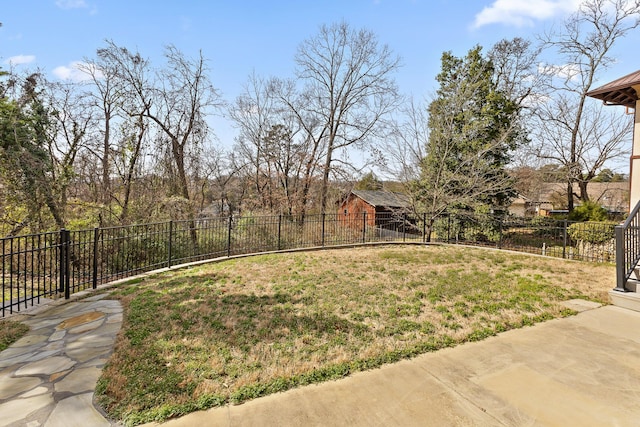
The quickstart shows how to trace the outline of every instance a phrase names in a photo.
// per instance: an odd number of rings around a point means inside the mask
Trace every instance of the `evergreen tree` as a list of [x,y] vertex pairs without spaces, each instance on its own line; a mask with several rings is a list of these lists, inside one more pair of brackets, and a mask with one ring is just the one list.
[[436,77],[440,85],[436,97],[429,107],[429,127],[430,133],[425,157],[421,165],[421,177],[418,183],[421,199],[432,212],[442,211],[449,207],[469,209],[479,204],[501,207],[506,206],[514,193],[512,182],[505,169],[510,160],[510,154],[523,139],[523,134],[516,124],[518,106],[497,89],[493,76],[493,64],[481,55],[481,46],[468,51],[467,57],[458,58],[446,51],[442,57],[442,72]]
[[511,158],[511,153],[526,138],[518,125],[519,106],[499,90],[494,79],[494,71],[491,61],[482,56],[481,47],[477,45],[463,58],[456,57],[450,52],[445,52],[442,57],[442,69],[437,78],[439,85],[436,96],[429,106],[429,137],[426,149],[426,154],[421,163],[421,176],[414,184],[413,193],[420,204],[431,214],[433,219],[446,210],[475,210],[480,207],[505,208],[515,194],[512,180],[505,169]]
[[[7,85],[3,84],[0,88],[0,175],[4,193],[4,219],[13,227],[8,234],[15,234],[27,224],[41,218],[41,208],[46,206],[54,220],[56,226],[61,229],[66,224],[54,194],[51,157],[47,148],[47,135],[50,124],[49,113],[43,104],[36,88],[37,76],[32,75],[24,79],[19,96],[14,98],[8,96]],[[27,215],[15,215],[15,212],[25,210]],[[17,84],[12,78],[8,85]],[[5,72],[0,76],[8,76]]]

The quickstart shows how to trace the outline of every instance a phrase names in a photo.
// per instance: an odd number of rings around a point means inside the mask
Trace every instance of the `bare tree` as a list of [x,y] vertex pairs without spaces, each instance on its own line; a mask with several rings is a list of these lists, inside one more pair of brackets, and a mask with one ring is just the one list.
[[383,171],[389,175],[401,181],[404,185],[408,185],[420,177],[420,163],[425,156],[425,150],[428,144],[429,136],[427,102],[417,104],[412,98],[401,110],[401,119],[394,124],[392,136],[382,143],[379,163]]
[[152,103],[143,115],[155,123],[161,131],[164,137],[159,138],[160,141],[166,140],[174,163],[177,183],[174,193],[190,202],[189,184],[185,165],[186,153],[190,146],[204,143],[210,130],[206,119],[206,115],[210,109],[220,106],[219,95],[209,80],[206,62],[201,53],[196,59],[186,58],[175,46],[168,46],[165,51],[165,56],[168,62],[167,67],[160,72],[158,83]]
[[[87,148],[95,122],[94,111],[88,103],[86,98],[77,85],[72,83],[56,83],[48,82],[45,86],[44,98],[49,111],[49,115],[51,126],[49,126],[49,155],[52,163],[51,178],[57,198],[57,206],[62,217],[65,213],[68,200],[68,191],[74,180],[76,171],[75,162],[79,152]],[[57,226],[61,228],[65,227],[65,221],[61,221],[56,217]]]
[[303,148],[303,144],[296,142],[296,133],[292,128],[293,123],[272,125],[264,139],[269,169],[273,171],[274,187],[277,186],[278,192],[277,198],[278,204],[284,212],[291,216],[294,212],[294,207],[299,201],[299,190],[301,186],[301,177],[306,157],[309,153]]
[[278,121],[277,101],[267,81],[253,73],[249,77],[242,93],[237,97],[235,102],[229,109],[229,115],[239,130],[239,134],[236,139],[236,151],[246,159],[251,168],[253,186],[256,193],[261,202],[261,206],[272,208],[273,203],[268,203],[272,196],[270,192],[270,179],[271,175],[267,169],[271,166],[264,145],[268,130]]
[[336,152],[351,146],[363,147],[376,132],[384,117],[392,111],[399,103],[399,97],[393,75],[399,66],[399,59],[395,57],[387,46],[379,46],[375,34],[367,30],[353,30],[345,22],[321,27],[317,35],[304,41],[299,47],[295,58],[297,66],[296,76],[305,82],[305,101],[298,116],[318,122],[320,126],[313,138],[317,141],[324,140],[326,144],[324,163],[322,167],[322,181],[320,207],[322,213],[326,211],[329,180]]
[[88,96],[93,99],[94,104],[101,116],[100,119],[102,142],[101,147],[95,151],[100,160],[101,166],[101,195],[100,199],[104,205],[108,205],[111,200],[111,187],[110,183],[111,179],[110,175],[111,165],[110,153],[111,149],[111,131],[115,117],[118,113],[119,102],[124,93],[116,89],[118,71],[114,64],[110,63],[99,56],[97,60],[88,59],[78,65],[78,69],[89,76],[91,85],[94,90],[88,91]]
[[[584,202],[590,200],[587,185],[596,177],[607,161],[617,158],[626,153],[626,144],[632,133],[632,119],[625,117],[620,117],[619,112],[609,109],[601,103],[587,102],[583,105],[580,114],[581,121],[576,134],[572,134],[579,105],[575,100],[567,97],[559,97],[557,101],[539,107],[546,123],[538,128],[538,134],[544,142],[544,150],[539,154],[542,158],[564,166],[561,170],[564,174],[564,179],[570,179],[572,190],[574,183],[578,185],[579,194],[574,191],[567,199],[567,203],[575,197]],[[572,135],[571,144],[568,144],[568,135]],[[567,167],[573,165],[572,170]]]
[[311,183],[316,171],[323,140],[314,138],[313,131],[317,130],[317,123],[301,108],[303,101],[293,81],[276,79],[265,80],[252,73],[244,90],[230,110],[230,114],[240,132],[236,142],[235,152],[242,157],[247,168],[245,172],[251,175],[252,186],[259,200],[255,206],[272,211],[284,212],[290,215],[296,214],[305,217]]
[[322,130],[324,124],[321,117],[313,111],[309,111],[306,104],[308,93],[298,93],[294,80],[286,80],[272,79],[270,86],[285,110],[290,113],[291,120],[295,121],[296,125],[299,129],[298,150],[300,158],[300,180],[297,198],[297,206],[298,222],[304,223],[311,194],[311,188],[321,160],[326,151],[327,141]]
[[[640,25],[640,0],[587,0],[576,13],[566,20],[560,30],[547,33],[542,38],[545,47],[564,58],[563,65],[546,65],[541,68],[542,73],[552,77],[547,95],[549,100],[538,109],[539,120],[535,126],[539,131],[537,138],[540,145],[538,149],[541,157],[560,161],[566,172],[568,210],[573,211],[575,195],[573,185],[579,182],[581,199],[588,200],[587,186],[595,166],[600,166],[607,160],[621,153],[620,146],[622,140],[628,131],[625,125],[616,128],[614,133],[595,131],[596,127],[611,125],[610,118],[604,123],[594,122],[603,118],[603,114],[588,105],[592,101],[588,100],[586,94],[592,87],[600,71],[611,65],[615,59],[609,55],[615,42]],[[592,153],[603,148],[606,159]]]
[[512,39],[503,39],[496,43],[488,53],[488,57],[491,61],[494,69],[494,78],[498,89],[509,99],[526,110],[530,106],[532,97],[534,97],[542,84],[542,77],[537,71],[539,60],[540,48],[532,46],[529,40],[517,37]]
[[[113,41],[107,41],[106,47],[98,49],[97,54],[98,60],[87,63],[86,70],[91,76],[98,92],[94,96],[100,107],[105,121],[103,125],[102,172],[103,180],[111,181],[111,172],[112,163],[120,178],[123,192],[112,192],[112,196],[120,207],[119,221],[123,223],[127,221],[129,213],[133,183],[139,169],[142,152],[148,144],[149,132],[148,114],[152,104],[151,70],[149,62],[138,53],[118,46]],[[105,189],[111,186],[107,183]],[[110,153],[113,158],[109,161]]]

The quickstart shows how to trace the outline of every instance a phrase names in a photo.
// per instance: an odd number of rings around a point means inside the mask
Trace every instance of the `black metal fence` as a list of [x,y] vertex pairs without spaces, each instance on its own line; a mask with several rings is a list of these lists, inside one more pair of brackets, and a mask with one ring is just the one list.
[[639,201],[624,223],[616,227],[615,231],[616,237],[616,270],[617,274],[615,291],[627,292],[627,283],[636,268],[640,259],[640,203]]
[[[431,220],[426,214],[416,218],[401,214],[379,214],[372,218],[365,213],[356,215],[333,214],[298,216],[222,217],[73,231],[68,230],[0,239],[2,247],[2,316],[36,305],[44,298],[68,298],[71,294],[143,272],[190,262],[250,253],[380,242],[444,242],[488,246],[581,260],[612,262],[615,258],[613,240],[588,249],[570,237],[571,222],[542,219],[523,219],[460,215],[444,215]],[[613,225],[603,224],[603,232],[614,237]]]

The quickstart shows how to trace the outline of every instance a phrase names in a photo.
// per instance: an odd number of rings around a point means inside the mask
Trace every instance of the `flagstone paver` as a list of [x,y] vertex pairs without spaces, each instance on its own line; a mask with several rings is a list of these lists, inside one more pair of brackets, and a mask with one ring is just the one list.
[[93,392],[102,369],[112,351],[116,336],[122,324],[122,307],[118,301],[104,299],[105,295],[97,295],[92,297],[24,315],[21,321],[31,328],[28,334],[0,354],[0,426],[53,427],[62,426],[66,427],[107,426],[118,425],[107,420],[93,404]]

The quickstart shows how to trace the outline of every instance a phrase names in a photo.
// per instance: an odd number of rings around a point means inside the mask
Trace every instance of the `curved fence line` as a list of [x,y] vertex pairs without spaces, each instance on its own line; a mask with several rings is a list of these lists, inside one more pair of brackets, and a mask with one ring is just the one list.
[[377,242],[443,242],[494,247],[581,260],[611,262],[615,260],[614,227],[609,224],[602,224],[602,242],[595,244],[573,239],[570,230],[582,224],[544,219],[502,218],[487,216],[445,215],[432,219],[425,214],[417,217],[401,213],[384,212],[371,215],[366,213],[295,216],[269,216],[208,218],[73,231],[68,230],[0,239],[2,250],[1,268],[3,297],[2,316],[23,310],[40,303],[46,298],[69,298],[71,294],[144,272],[190,262],[243,254]]

